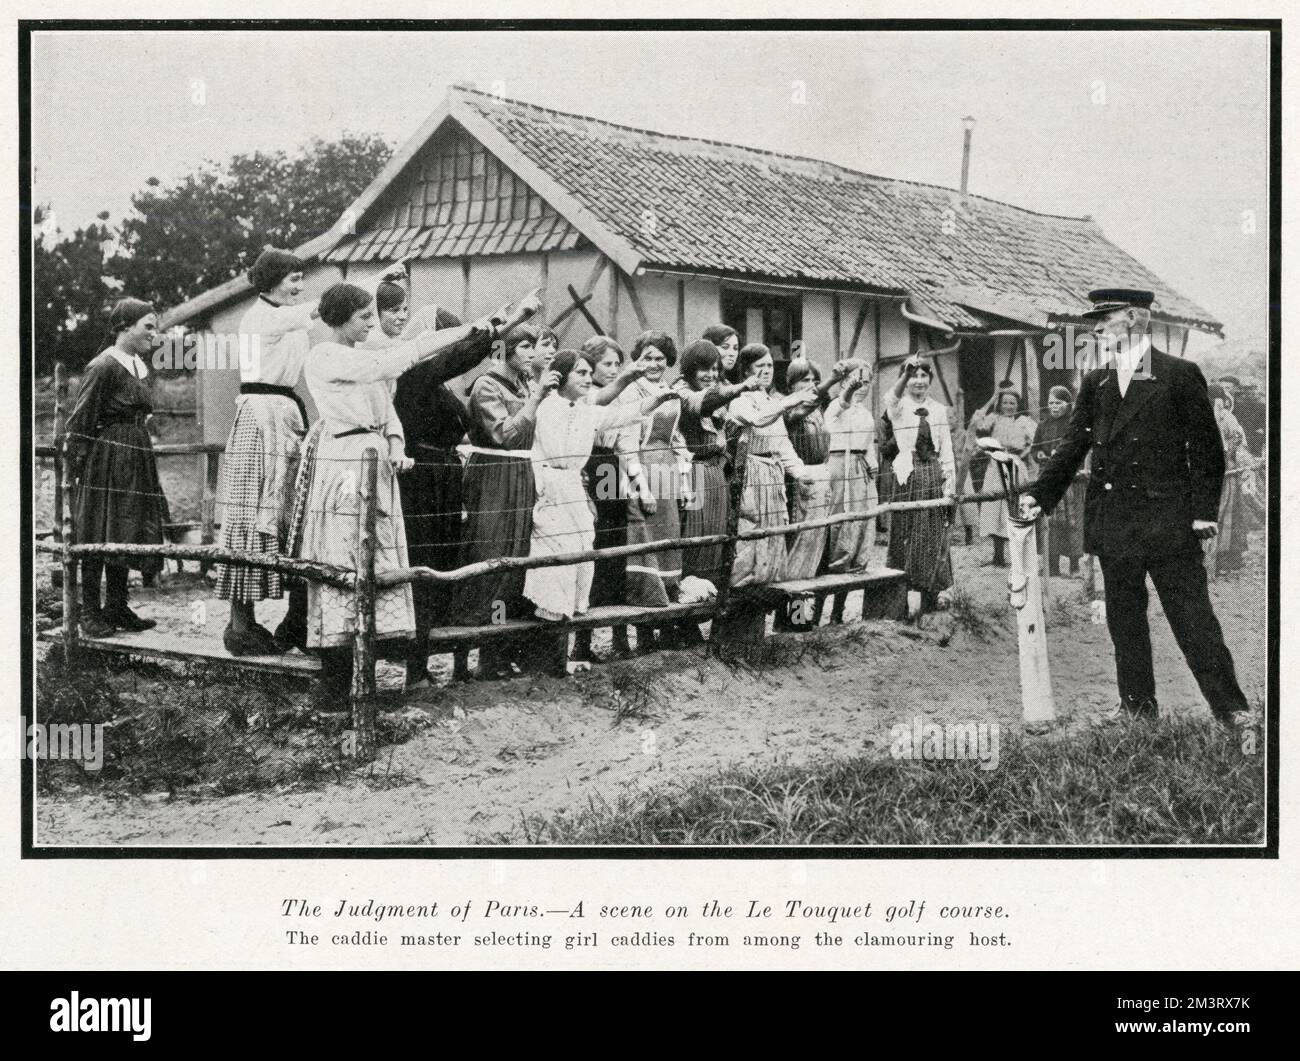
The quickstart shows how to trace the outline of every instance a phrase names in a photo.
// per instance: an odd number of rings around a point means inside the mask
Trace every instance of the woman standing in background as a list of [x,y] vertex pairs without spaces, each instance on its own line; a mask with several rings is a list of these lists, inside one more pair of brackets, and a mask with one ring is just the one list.
[[[975,435],[982,437],[991,436],[1001,443],[1010,454],[1022,484],[1030,480],[1026,460],[1029,456],[1037,426],[1033,418],[1023,413],[1023,398],[1007,383],[991,400],[992,408],[985,406],[984,415],[975,422]],[[1007,506],[1003,500],[982,503],[980,510],[980,523],[982,535],[993,538],[994,548],[993,565],[1007,566],[1006,545],[1009,535]],[[986,477],[986,491],[990,485]],[[993,488],[1000,489],[1000,483]]]
[[[1057,504],[1048,520],[1048,575],[1058,575],[1061,556],[1068,557],[1070,574],[1078,573],[1080,559],[1083,553],[1083,505],[1085,489],[1083,481],[1076,479]],[[1048,402],[1048,416],[1037,426],[1030,454],[1038,467],[1045,465],[1059,447],[1068,429],[1073,402],[1073,396],[1068,388],[1060,385],[1051,387]]]
[[[157,337],[157,317],[151,304],[129,297],[118,302],[109,314],[110,345],[88,363],[66,425],[69,474],[75,484],[72,509],[74,543],[162,544],[168,514],[146,421],[153,411],[144,357],[153,351]],[[119,629],[131,632],[151,629],[157,622],[137,616],[128,606],[128,578],[131,567],[151,575],[162,569],[161,557],[86,557],[81,562],[81,632],[88,637],[105,637]],[[101,579],[107,579],[104,602],[101,608]]]

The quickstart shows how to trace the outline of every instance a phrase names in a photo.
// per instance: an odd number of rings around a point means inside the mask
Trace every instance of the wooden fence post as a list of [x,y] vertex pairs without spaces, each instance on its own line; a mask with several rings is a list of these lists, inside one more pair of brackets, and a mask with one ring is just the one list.
[[[201,543],[206,545],[215,544],[215,509],[218,483],[219,455],[205,451],[200,456],[203,489],[200,513],[201,529]],[[200,573],[206,575],[211,564],[200,562]]]
[[63,575],[62,596],[63,605],[62,624],[62,636],[65,667],[74,666],[77,646],[79,613],[77,561],[71,552],[73,541],[72,519],[66,510],[62,522],[62,571]]
[[356,757],[367,761],[373,757],[376,744],[375,721],[375,564],[377,509],[376,501],[379,454],[376,448],[368,448],[363,457],[361,481],[356,558],[354,638],[351,707]]
[[[66,470],[64,451],[66,440],[66,416],[64,406],[66,383],[62,362],[56,362],[54,368],[54,445],[53,468],[54,481],[53,514],[53,536],[56,541],[61,541],[63,536],[63,520],[66,501],[64,478]],[[62,588],[63,572],[60,567],[52,573],[53,588]]]

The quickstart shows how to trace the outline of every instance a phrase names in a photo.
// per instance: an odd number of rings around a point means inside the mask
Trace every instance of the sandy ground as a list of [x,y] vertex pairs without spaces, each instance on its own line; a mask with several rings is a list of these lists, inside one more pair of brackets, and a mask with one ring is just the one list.
[[[568,680],[520,677],[510,682],[450,684],[444,670],[438,688],[407,700],[400,710],[426,726],[407,742],[383,749],[378,762],[340,783],[222,796],[186,792],[110,797],[86,790],[37,799],[37,843],[60,845],[458,845],[487,842],[505,833],[522,841],[521,817],[582,808],[590,800],[616,801],[652,787],[693,778],[732,763],[797,762],[863,753],[885,754],[891,725],[920,717],[936,721],[998,721],[1006,732],[1020,725],[1016,634],[1006,599],[1006,573],[986,565],[988,544],[954,549],[958,581],[991,624],[983,639],[945,617],[931,630],[890,622],[851,622],[808,639],[783,634],[785,660],[760,666],[726,665],[685,650],[601,665]],[[1114,699],[1113,657],[1106,628],[1093,623],[1078,580],[1056,578],[1049,640],[1057,713],[1066,729],[1089,725]],[[1219,577],[1211,591],[1247,697],[1260,706],[1266,690],[1265,576],[1257,540],[1245,571]],[[211,637],[224,625],[224,611],[197,579],[174,580],[156,590],[136,593],[140,611],[169,624],[195,624],[202,600],[202,625]],[[1180,713],[1208,713],[1152,595],[1152,626],[1162,706]],[[380,685],[400,687],[400,668],[380,664]]]

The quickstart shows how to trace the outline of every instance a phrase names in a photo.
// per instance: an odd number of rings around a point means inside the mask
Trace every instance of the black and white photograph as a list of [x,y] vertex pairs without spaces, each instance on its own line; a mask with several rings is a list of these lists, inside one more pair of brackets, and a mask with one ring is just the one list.
[[1278,428],[1278,27],[1173,23],[844,26],[546,24],[26,24],[21,165],[24,673],[31,685],[4,737],[22,761],[25,855],[103,854],[616,856],[763,857],[1277,855]]

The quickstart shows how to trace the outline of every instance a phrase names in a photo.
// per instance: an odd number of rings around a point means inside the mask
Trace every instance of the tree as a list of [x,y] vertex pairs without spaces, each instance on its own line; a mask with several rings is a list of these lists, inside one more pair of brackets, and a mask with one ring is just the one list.
[[282,151],[235,155],[223,164],[208,163],[168,189],[154,177],[132,200],[133,212],[120,226],[121,253],[110,263],[130,294],[155,302],[161,309],[173,306],[246,271],[265,244],[292,248],[326,231],[378,173],[391,155],[391,146],[379,136],[348,134],[332,144],[316,138],[294,157]]
[[108,212],[98,214],[99,223],[76,230],[71,237],[60,239],[49,208],[37,206],[34,217],[34,356],[36,371],[42,374],[52,371],[55,360],[74,368],[84,365],[105,343],[108,310],[120,286],[105,267],[106,248],[110,247],[114,237],[107,224]]

